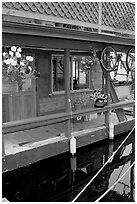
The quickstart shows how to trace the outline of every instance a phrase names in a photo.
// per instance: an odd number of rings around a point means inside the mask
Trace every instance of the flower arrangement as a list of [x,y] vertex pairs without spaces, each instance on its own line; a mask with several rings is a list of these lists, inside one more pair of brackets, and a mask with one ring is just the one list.
[[93,64],[93,58],[90,56],[86,56],[88,57],[82,57],[81,64],[81,70],[84,72],[89,71],[87,70],[91,70],[90,69]]
[[2,76],[4,80],[12,82],[17,82],[18,86],[21,87],[24,82],[23,80],[26,79],[31,78],[35,78],[35,79],[39,77],[40,75],[40,73],[36,71],[36,70],[32,68],[31,63],[33,62],[33,58],[34,57],[30,56],[21,55],[22,49],[19,47],[13,46],[10,48],[12,49],[7,52],[3,52],[2,65]]
[[104,107],[106,105],[108,96],[107,95],[104,91],[100,90],[94,90],[94,91],[90,96],[91,99],[94,100],[95,104],[95,107]]
[[91,69],[91,68],[94,64],[98,62],[99,55],[99,51],[97,50],[91,50],[91,55],[90,56],[86,56],[82,57],[81,64],[81,68],[83,72],[86,72]]
[[95,102],[98,98],[98,100],[102,100],[106,103],[107,102],[107,98],[108,98],[106,93],[102,90],[94,90],[92,94],[91,93],[90,98],[94,100]]

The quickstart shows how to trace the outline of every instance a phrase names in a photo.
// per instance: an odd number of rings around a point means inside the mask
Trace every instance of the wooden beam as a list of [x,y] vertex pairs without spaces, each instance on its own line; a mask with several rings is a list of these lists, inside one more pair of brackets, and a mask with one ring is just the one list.
[[[110,95],[112,99],[113,103],[119,102],[119,100],[117,94],[115,90],[115,88],[113,84],[114,83],[110,81]],[[118,109],[117,108],[116,112],[118,119],[120,122],[126,120],[126,116],[122,108]]]
[[[65,93],[65,107],[66,113],[70,113],[71,109],[70,93],[70,75],[69,60],[70,56],[69,51],[69,49],[65,49],[64,54],[64,77]],[[71,136],[71,127],[70,120],[69,118],[66,122],[66,131],[65,133],[68,138],[72,137]]]
[[6,155],[5,154],[5,149],[4,138],[4,134],[2,132],[2,156]]
[[[62,29],[63,28],[50,27],[33,25],[21,24],[19,23],[3,22],[3,27],[2,29],[3,33],[16,34],[22,35],[23,32],[23,40],[26,39],[23,42],[23,46],[25,41],[26,41],[28,37],[24,37],[24,35],[27,36],[32,36],[40,36],[39,44],[41,44],[41,37],[49,37],[56,38],[64,39],[79,40],[93,42],[116,44],[120,45],[124,45],[135,46],[135,39],[129,38],[120,37],[116,36],[113,36],[102,34],[87,32],[80,31],[76,30]],[[52,40],[48,41],[48,44],[55,45],[51,42],[53,41]],[[73,44],[72,48],[73,50],[75,46]],[[66,48],[64,43],[64,49]],[[60,47],[55,47],[57,48],[61,47],[59,46]],[[84,46],[83,49],[85,50]],[[51,47],[54,48],[54,47],[55,46]],[[15,40],[14,43],[16,42]]]
[[[107,102],[108,107],[110,104],[110,89],[109,91],[110,83],[110,73],[109,72],[105,72],[106,78],[106,88],[105,86],[107,97],[108,95]],[[110,122],[110,111],[108,110],[105,114],[105,124],[108,126]]]

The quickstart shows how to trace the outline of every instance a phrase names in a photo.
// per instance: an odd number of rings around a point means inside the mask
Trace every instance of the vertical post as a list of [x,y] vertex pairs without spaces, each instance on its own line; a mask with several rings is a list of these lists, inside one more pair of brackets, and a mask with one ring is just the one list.
[[89,88],[92,89],[93,88],[92,85],[92,69],[90,69],[89,75],[90,75],[89,79],[90,77],[89,81],[90,79],[89,84]]
[[4,134],[2,132],[2,156],[6,155],[5,154],[5,150],[4,139]]
[[[133,105],[133,118],[135,118],[135,105]],[[134,83],[134,101],[135,99],[135,81]]]
[[[108,97],[107,101],[107,105],[111,104],[110,103],[109,89],[110,85],[110,73],[108,72],[104,73],[106,74],[106,92]],[[108,127],[109,123],[110,115],[110,111],[107,111],[105,114],[105,123]]]
[[104,80],[105,80],[104,76],[104,72],[102,70],[102,90],[104,90]]
[[[134,187],[135,177],[134,175],[135,171],[134,172],[135,168],[134,170],[134,165],[133,165],[130,171],[130,197],[133,202],[134,200],[134,189],[135,191]],[[132,155],[135,156],[135,142],[133,139],[132,148]],[[134,161],[132,159],[131,161],[131,165],[132,165]]]
[[133,105],[133,118],[135,118],[135,105]]
[[79,67],[79,61],[77,61],[77,71],[78,75],[77,80],[78,88],[79,90],[80,81],[78,80],[80,80]]
[[73,58],[71,56],[70,61],[70,72],[71,80],[70,78],[71,82],[70,81],[71,84],[70,89],[73,90],[73,63],[72,65],[73,61]]
[[[71,109],[70,104],[71,106],[70,101],[70,76],[69,63],[69,59],[70,55],[69,54],[69,49],[65,49],[64,52],[64,73],[65,89],[65,110],[68,114],[69,111],[69,114],[71,110],[70,107]],[[66,126],[65,133],[66,137],[70,138],[71,136],[71,128],[70,119],[66,121]]]
[[99,11],[98,22],[99,26],[98,33],[101,33],[101,28],[102,14],[102,2],[99,2]]

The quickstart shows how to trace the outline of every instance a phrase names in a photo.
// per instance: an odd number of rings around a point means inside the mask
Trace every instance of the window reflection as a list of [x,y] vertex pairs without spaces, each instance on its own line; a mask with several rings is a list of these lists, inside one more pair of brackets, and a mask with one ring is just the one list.
[[[90,71],[83,71],[81,62],[83,58],[83,56],[71,56],[70,59],[70,67],[69,65],[70,71],[70,89],[73,90],[88,89],[89,87],[89,81]],[[52,80],[53,92],[59,91],[63,91],[65,90],[64,83],[64,56],[58,55],[52,55]]]

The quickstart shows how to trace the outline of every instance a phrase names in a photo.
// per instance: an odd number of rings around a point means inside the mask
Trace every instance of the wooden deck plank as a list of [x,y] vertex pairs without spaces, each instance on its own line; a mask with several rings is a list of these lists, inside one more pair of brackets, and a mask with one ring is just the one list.
[[25,141],[24,142],[27,140],[30,141],[28,140],[32,140],[32,136],[31,136],[27,133],[23,131],[20,131],[18,132],[7,134],[4,135],[4,139],[8,139],[14,143],[14,142],[17,143]]
[[[33,163],[62,153],[70,151],[69,150],[69,139],[65,137],[55,137],[57,138],[52,138],[48,140],[43,141],[43,143],[38,143],[31,146],[18,147],[18,152],[13,152],[13,150],[12,149],[12,154],[6,155],[3,158],[3,163],[2,168],[3,166],[3,172],[10,171],[17,168],[29,165]],[[103,140],[107,138],[108,138],[108,130],[106,126],[102,126],[100,127],[92,128],[87,131],[88,132],[84,131],[78,132],[75,136],[77,140],[77,148]],[[115,136],[120,133],[125,132],[130,130],[134,127],[135,123],[135,119],[130,119],[130,120],[115,124]]]
[[[4,135],[5,150],[5,154],[12,154],[12,148],[14,153],[17,151],[18,152],[23,150],[23,148],[20,149],[20,146],[24,147],[31,144],[35,142],[39,142],[45,140],[56,137],[60,137],[60,135],[65,135],[65,123],[58,123],[60,124],[56,124],[42,127],[26,130],[8,134]],[[103,115],[99,115],[98,114],[97,119],[93,119],[89,121],[76,123],[71,124],[71,132],[76,132],[88,129],[90,129],[103,126],[104,124],[105,117],[104,114]],[[115,123],[119,122],[118,121],[115,113],[112,114],[113,122]],[[48,132],[46,132],[44,131],[48,130]],[[54,133],[59,133],[59,135],[57,134]]]

